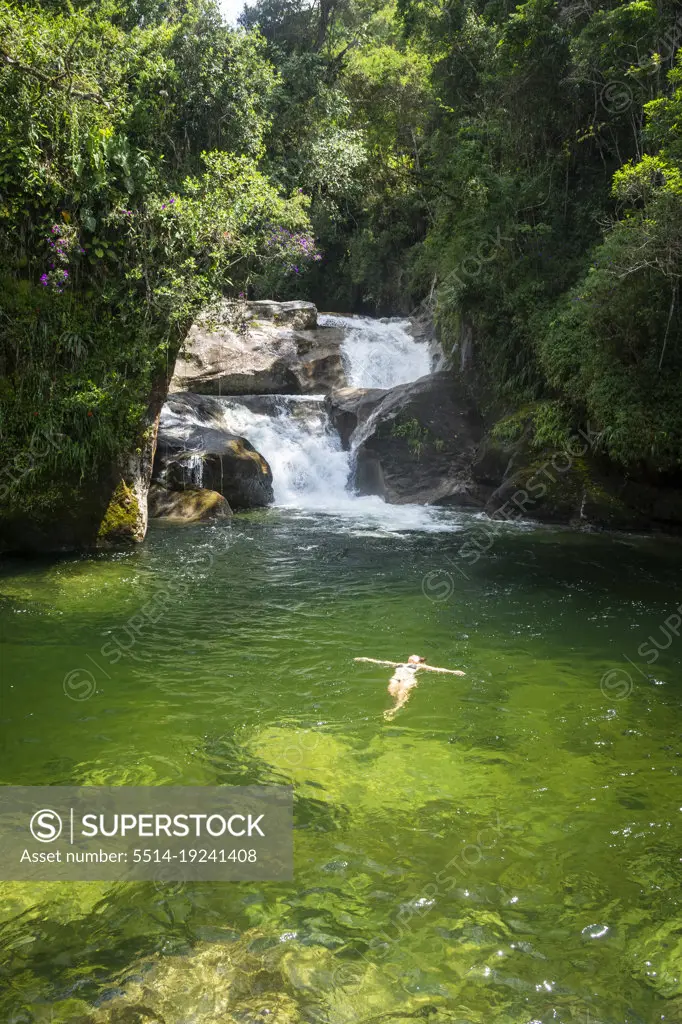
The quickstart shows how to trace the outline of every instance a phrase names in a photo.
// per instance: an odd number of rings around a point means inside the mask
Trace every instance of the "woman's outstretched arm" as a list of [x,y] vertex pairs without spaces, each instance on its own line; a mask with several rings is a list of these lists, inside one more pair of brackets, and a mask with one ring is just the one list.
[[464,676],[465,672],[461,670],[451,670],[444,668],[437,667],[425,664],[422,664],[418,666],[420,670],[425,670],[432,671],[440,673],[449,674],[453,674],[459,676]]
[[366,657],[356,657],[353,661],[360,662],[367,662],[386,666],[395,667],[399,666],[401,663],[390,661],[380,660],[372,658]]

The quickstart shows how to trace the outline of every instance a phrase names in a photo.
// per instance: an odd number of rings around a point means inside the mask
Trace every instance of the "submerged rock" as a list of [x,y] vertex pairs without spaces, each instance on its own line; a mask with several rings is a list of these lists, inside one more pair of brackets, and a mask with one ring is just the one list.
[[228,395],[259,394],[300,394],[322,392],[346,382],[340,351],[345,332],[333,327],[317,327],[317,309],[312,303],[260,301],[241,303],[224,303],[213,317],[207,314],[199,318],[191,329],[175,368],[170,391]]
[[154,956],[130,966],[117,991],[99,1000],[95,1006],[75,1002],[57,1017],[64,1024],[260,1024],[296,1024],[317,1020],[346,1022],[386,1018],[430,1018],[436,1011],[433,996],[422,992],[409,993],[402,983],[401,968],[387,970],[352,952],[346,960],[314,942],[304,943],[289,935],[278,937],[253,931],[230,942],[200,943],[188,954],[162,957]]
[[289,993],[282,991],[283,981],[278,965],[281,954],[279,947],[263,955],[252,951],[248,937],[237,942],[200,945],[188,956],[169,957],[150,964],[141,964],[137,978],[133,977],[126,985],[122,993],[105,1002],[93,1012],[87,1024],[187,1024],[190,1020],[196,1024],[250,1024],[267,1020],[271,1024],[298,1024],[302,1019],[298,1003]]
[[184,490],[169,490],[158,484],[153,484],[149,492],[149,516],[153,518],[163,518],[170,521],[192,523],[221,518],[228,518],[233,514],[227,500],[219,492],[205,488],[188,488]]
[[357,427],[365,423],[371,413],[388,392],[383,389],[372,389],[344,387],[333,391],[327,397],[325,403],[331,423],[339,434],[344,449],[349,450],[351,436]]
[[454,378],[450,371],[442,371],[390,390],[376,406],[354,439],[357,446],[355,484],[361,494],[378,494],[389,503],[452,504],[481,507],[485,494],[472,478],[470,468],[483,434],[483,420],[464,384]]
[[201,488],[216,491],[226,499],[232,509],[244,509],[265,506],[273,502],[272,472],[266,460],[247,440],[227,430],[221,425],[222,407],[218,401],[209,397],[189,394],[172,396],[162,410],[153,480],[170,491]]

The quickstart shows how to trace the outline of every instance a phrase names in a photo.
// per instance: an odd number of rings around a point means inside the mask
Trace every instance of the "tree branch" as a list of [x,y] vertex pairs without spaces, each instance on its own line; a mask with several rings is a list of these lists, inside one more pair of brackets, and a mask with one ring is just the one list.
[[72,88],[70,84],[65,91],[58,83],[66,77],[72,78],[68,69],[55,76],[50,76],[28,65],[22,63],[0,48],[0,57],[8,66],[34,78],[48,87],[58,88],[66,92],[67,96],[72,96],[76,98],[96,102],[109,109],[109,104],[100,93],[86,92]]

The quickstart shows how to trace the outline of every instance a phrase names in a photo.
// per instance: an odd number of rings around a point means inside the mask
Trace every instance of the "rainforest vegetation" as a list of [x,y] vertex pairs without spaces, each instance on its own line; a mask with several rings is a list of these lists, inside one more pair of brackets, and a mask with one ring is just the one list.
[[676,0],[318,0],[262,0],[244,10],[237,28],[226,26],[212,0],[1,1],[0,13],[0,460],[4,466],[0,495],[18,507],[55,506],[63,492],[140,443],[140,429],[155,382],[163,379],[197,310],[218,295],[312,299],[322,307],[389,315],[423,308],[432,314],[448,349],[468,330],[474,337],[477,367],[489,404],[504,413],[530,408],[538,435],[557,445],[572,427],[590,421],[607,456],[623,469],[673,476],[682,457],[682,324],[679,288],[682,259],[682,17]]

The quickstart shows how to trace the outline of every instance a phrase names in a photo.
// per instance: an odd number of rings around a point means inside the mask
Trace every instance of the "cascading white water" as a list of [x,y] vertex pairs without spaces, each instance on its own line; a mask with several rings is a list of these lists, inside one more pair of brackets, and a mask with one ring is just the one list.
[[428,344],[415,341],[409,332],[410,321],[397,319],[377,320],[365,317],[346,317],[334,315],[320,315],[318,321],[321,326],[340,327],[346,331],[346,336],[340,350],[349,387],[388,389],[416,380],[432,371],[432,353]]
[[[334,511],[348,508],[349,503],[360,500],[346,489],[350,474],[351,453],[342,450],[338,435],[330,426],[324,404],[324,396],[273,396],[266,402],[246,399],[220,398],[226,429],[247,438],[271,465],[276,505]],[[368,318],[321,315],[318,319],[320,326],[341,327],[347,333],[340,350],[349,386],[387,389],[417,379],[431,371],[432,355],[428,345],[414,340],[406,330],[410,322],[398,320],[381,321]],[[366,502],[385,504],[378,499],[362,499]]]
[[187,458],[186,463],[188,472],[194,487],[203,488],[203,459],[201,455],[197,454],[190,454]]
[[224,425],[228,430],[247,438],[264,457],[272,468],[275,503],[281,506],[327,509],[341,502],[346,503],[351,497],[346,490],[349,473],[349,453],[343,451],[337,434],[330,429],[323,396],[273,396],[267,409],[254,410],[247,399],[223,398],[219,400],[223,409]]

